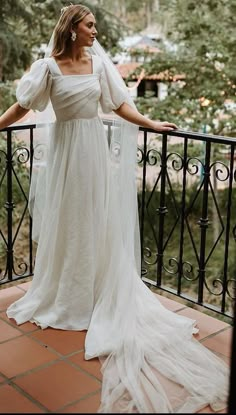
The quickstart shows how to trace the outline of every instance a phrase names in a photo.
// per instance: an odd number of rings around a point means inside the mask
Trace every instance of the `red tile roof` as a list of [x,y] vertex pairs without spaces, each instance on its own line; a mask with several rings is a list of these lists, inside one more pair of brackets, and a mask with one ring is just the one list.
[[[185,79],[185,75],[177,74],[173,76],[168,74],[168,71],[164,71],[157,74],[150,74],[145,75],[145,72],[143,78],[146,80],[158,80],[156,81],[170,80],[175,81]],[[127,63],[121,64],[116,64],[116,66],[122,77],[124,79],[128,78],[132,72],[136,70],[138,67],[142,65],[140,62],[131,62]],[[138,76],[133,76],[133,79],[136,80]]]

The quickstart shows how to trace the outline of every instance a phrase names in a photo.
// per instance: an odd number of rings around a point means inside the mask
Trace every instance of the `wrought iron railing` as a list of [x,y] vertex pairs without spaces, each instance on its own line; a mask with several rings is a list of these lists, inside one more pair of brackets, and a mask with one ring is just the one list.
[[32,164],[33,152],[33,134],[35,125],[19,125],[19,126],[6,128],[0,138],[0,283],[3,284],[10,281],[33,275],[33,244],[31,236],[32,224],[27,208],[28,204],[28,196]]
[[[167,134],[159,134],[140,127],[137,160],[137,180],[140,222],[140,228],[142,259],[142,278],[148,284],[177,295],[191,302],[199,304],[228,317],[232,317],[233,303],[235,296],[236,274],[236,189],[235,148],[236,138],[214,136],[183,131],[174,131]],[[33,142],[35,125],[15,125],[2,131],[0,146],[0,284],[33,275],[35,249],[31,236],[32,225],[27,206],[33,156]],[[103,121],[108,127],[108,136],[113,129],[109,121]]]
[[143,138],[139,147],[139,159],[138,163],[142,166],[139,190],[141,244],[142,252],[142,275],[145,282],[175,294],[181,297],[227,316],[232,316],[236,282],[236,189],[235,148],[236,138],[213,136],[183,131],[176,131],[163,135],[158,139],[157,134],[153,134],[153,140],[148,130],[143,129]]
[[[142,279],[150,286],[156,287],[203,306],[233,320],[233,312],[235,300],[236,272],[236,196],[235,189],[236,183],[235,152],[236,138],[214,136],[177,130],[162,135],[150,130],[140,128],[137,159],[137,177],[142,263]],[[35,125],[13,125],[1,131],[0,138],[0,284],[33,275],[34,265],[35,247],[32,241],[32,223],[27,207],[33,156],[33,142]],[[113,131],[110,122],[104,120],[109,134]],[[230,406],[233,401],[233,395],[231,391]],[[235,372],[232,367],[232,380]]]

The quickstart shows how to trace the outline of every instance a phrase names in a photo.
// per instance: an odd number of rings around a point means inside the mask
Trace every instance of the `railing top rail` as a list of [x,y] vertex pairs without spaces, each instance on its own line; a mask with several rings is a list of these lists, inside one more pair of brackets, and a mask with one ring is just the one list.
[[[208,142],[208,141],[217,143],[222,144],[229,144],[227,145],[236,144],[236,137],[224,136],[216,135],[212,135],[204,133],[182,130],[178,130],[158,132],[149,128],[139,127],[139,131],[145,131],[158,134],[166,134],[170,136],[182,137],[184,138],[191,139]],[[36,124],[24,123],[17,123],[10,126],[0,130],[0,132],[9,131],[32,129],[36,128]],[[105,125],[113,125],[113,121],[109,119],[102,119]]]
[[[213,135],[202,133],[183,130],[175,130],[166,132],[162,132],[159,134],[165,134],[173,136],[182,137],[184,138],[198,140],[208,142],[206,141],[216,142],[220,144],[236,144],[236,137]],[[140,126],[140,131],[145,131],[152,132],[157,134],[158,133],[154,130],[149,129],[141,127]]]

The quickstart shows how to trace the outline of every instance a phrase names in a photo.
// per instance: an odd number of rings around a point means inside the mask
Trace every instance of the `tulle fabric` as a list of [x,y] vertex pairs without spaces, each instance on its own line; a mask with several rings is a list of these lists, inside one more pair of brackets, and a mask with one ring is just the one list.
[[194,339],[195,321],[168,311],[140,279],[140,250],[138,229],[137,198],[135,175],[138,127],[117,118],[112,119],[112,135],[109,147],[106,132],[98,114],[99,104],[104,112],[113,111],[124,101],[135,107],[120,77],[99,44],[95,42],[91,52],[97,56],[94,61],[94,72],[91,76],[63,77],[53,59],[38,61],[18,88],[18,101],[27,108],[36,108],[47,111],[52,122],[42,128],[38,117],[38,147],[46,144],[43,158],[38,157],[34,165],[30,198],[31,213],[33,217],[35,238],[38,242],[38,247],[33,282],[26,295],[8,308],[7,314],[19,324],[31,320],[43,328],[50,327],[67,330],[87,330],[85,342],[85,360],[99,357],[102,364],[103,379],[100,413],[161,413],[196,412],[208,404],[216,411],[225,407],[227,402],[229,370],[224,362]]
[[103,378],[101,404],[98,412],[105,413],[194,413],[209,404],[213,410],[221,410],[226,406],[228,390],[228,368],[224,362],[194,339],[193,334],[198,331],[195,327],[195,321],[169,311],[163,307],[155,295],[142,282],[136,270],[134,258],[127,258],[125,246],[122,242],[122,235],[119,217],[116,215],[117,195],[113,190],[117,188],[114,175],[110,177],[110,191],[108,215],[108,229],[106,246],[108,255],[103,271],[105,276],[94,309],[85,341],[85,360],[98,356],[102,365]]

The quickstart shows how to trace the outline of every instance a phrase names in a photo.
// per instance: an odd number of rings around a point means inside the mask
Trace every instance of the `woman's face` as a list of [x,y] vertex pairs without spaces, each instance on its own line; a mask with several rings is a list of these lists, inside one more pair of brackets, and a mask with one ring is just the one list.
[[77,27],[74,31],[76,32],[77,36],[77,41],[79,46],[92,46],[97,34],[96,26],[96,22],[95,18],[92,13],[87,15],[86,15],[82,21],[78,23]]

